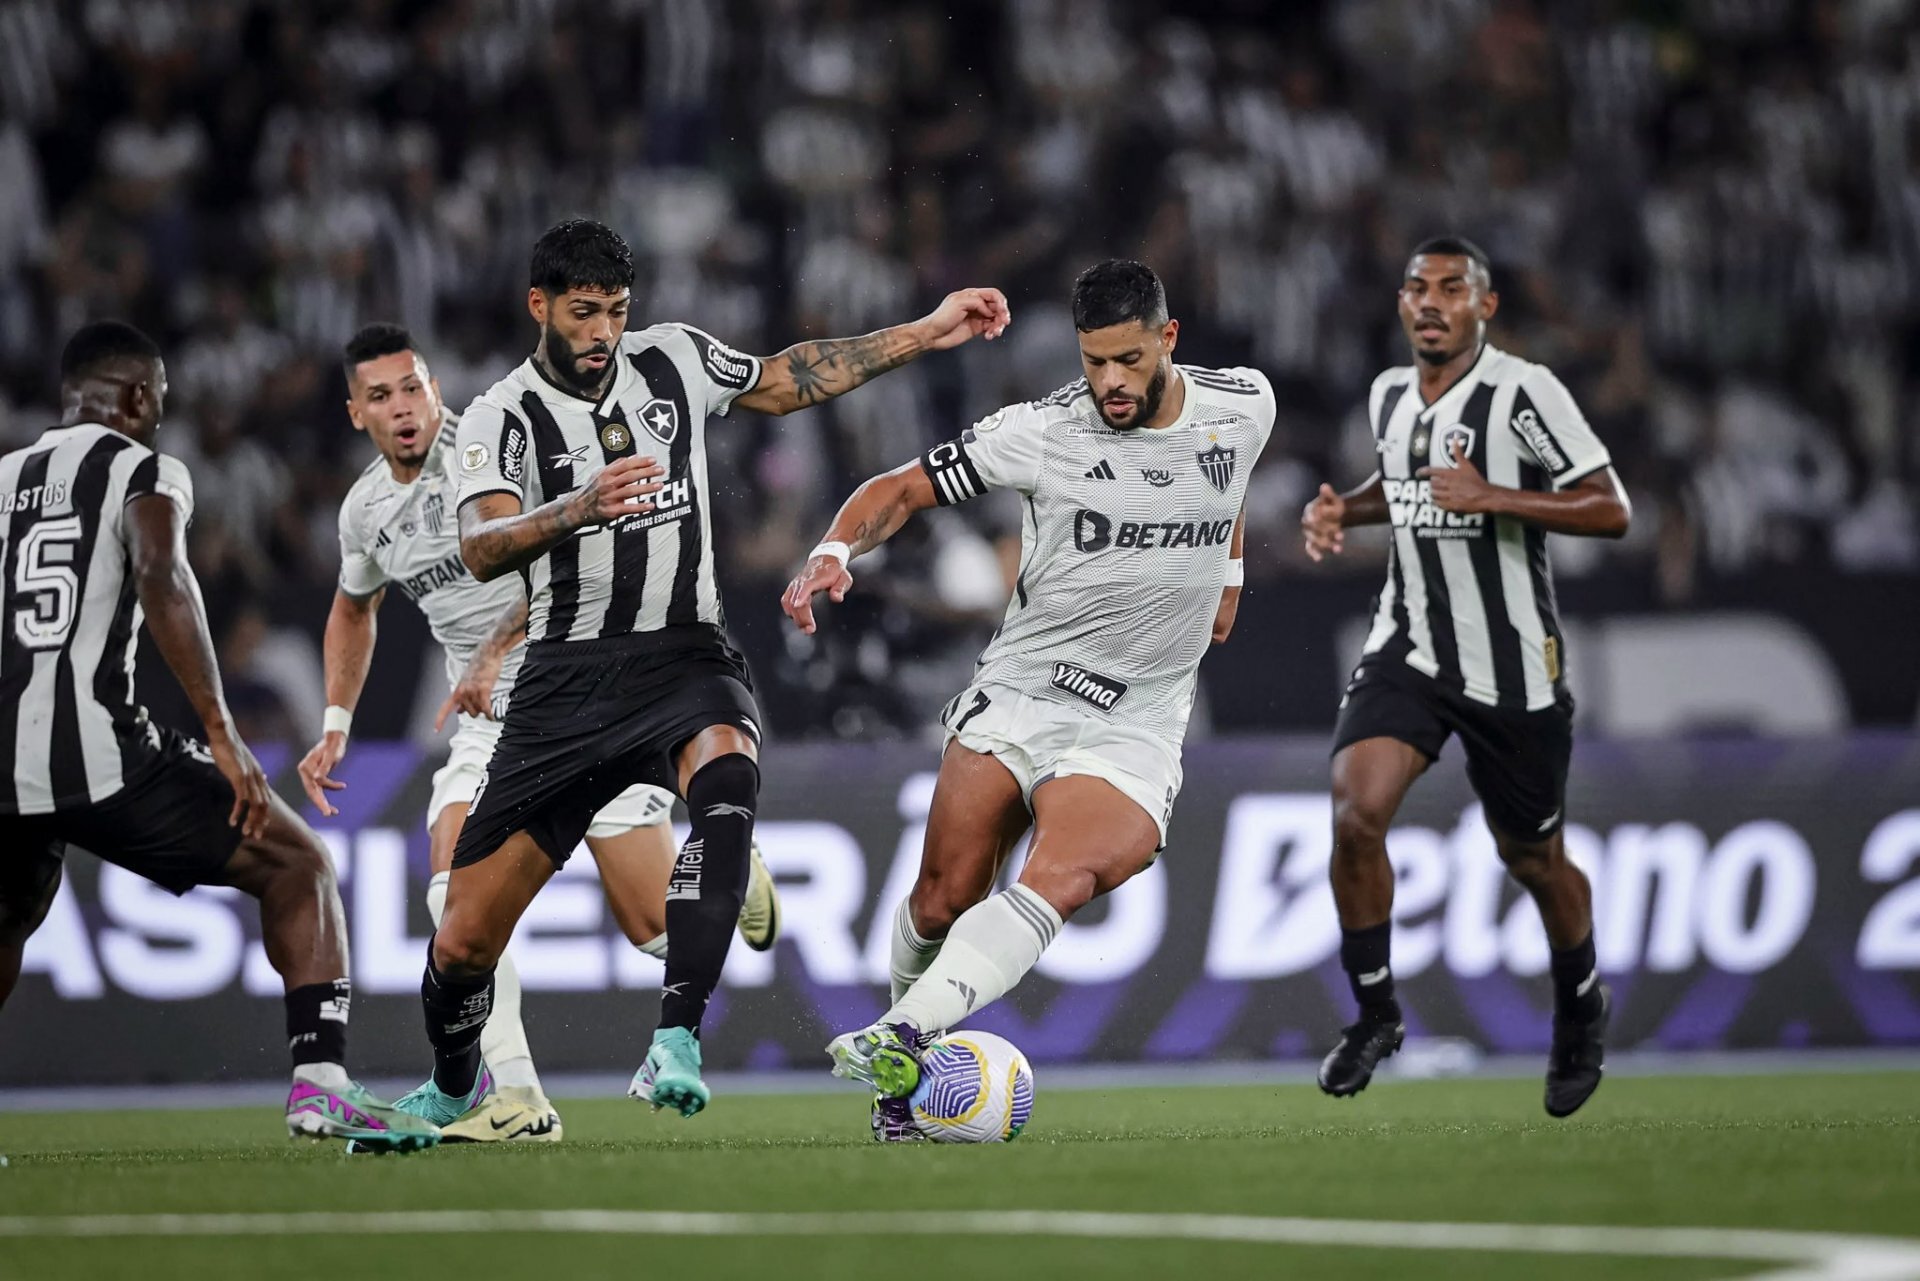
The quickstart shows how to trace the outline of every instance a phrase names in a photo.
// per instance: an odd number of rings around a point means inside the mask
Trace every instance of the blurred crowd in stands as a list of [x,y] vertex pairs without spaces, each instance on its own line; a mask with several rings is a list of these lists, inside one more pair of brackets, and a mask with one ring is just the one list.
[[[0,443],[19,444],[52,422],[59,342],[85,318],[120,315],[151,330],[169,353],[173,395],[161,446],[190,463],[200,499],[192,543],[229,665],[260,702],[254,722],[301,740],[318,720],[316,641],[335,578],[337,501],[371,454],[345,420],[338,348],[361,322],[391,318],[412,328],[456,411],[530,351],[525,256],[538,231],[563,215],[599,216],[627,234],[640,262],[635,318],[688,320],[751,352],[913,318],[960,284],[997,283],[1015,306],[1009,339],[921,362],[835,404],[776,422],[740,415],[712,431],[728,599],[775,592],[848,489],[1007,401],[1037,397],[1078,375],[1066,284],[1090,260],[1135,255],[1163,274],[1189,361],[1261,366],[1279,387],[1280,422],[1251,494],[1248,575],[1255,586],[1307,572],[1293,532],[1300,506],[1322,477],[1351,486],[1371,468],[1361,401],[1376,370],[1404,359],[1392,297],[1409,244],[1456,231],[1488,247],[1502,298],[1495,341],[1558,370],[1608,443],[1637,507],[1628,541],[1558,547],[1560,573],[1639,575],[1657,600],[1684,604],[1724,576],[1912,571],[1920,562],[1920,27],[1907,0],[983,0],[955,5],[885,0],[0,0]],[[761,678],[820,698],[788,723],[852,735],[912,725],[953,689],[1002,604],[1016,518],[993,504],[928,520],[900,539],[841,614],[830,654],[781,636],[753,602]],[[1378,574],[1364,546],[1333,572]]]

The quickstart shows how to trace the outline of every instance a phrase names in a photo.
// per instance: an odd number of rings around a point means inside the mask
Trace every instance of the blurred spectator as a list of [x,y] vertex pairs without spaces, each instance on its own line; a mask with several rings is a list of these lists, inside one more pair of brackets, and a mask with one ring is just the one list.
[[[1562,573],[1612,575],[1682,603],[1710,583],[1779,570],[1912,571],[1920,561],[1920,37],[1900,2],[1376,0],[1264,5],[1236,0],[997,0],[964,6],[849,0],[359,0],[314,9],[250,0],[17,0],[0,8],[0,433],[17,440],[50,415],[56,338],[88,317],[122,314],[156,330],[172,359],[176,417],[161,440],[193,465],[201,507],[194,534],[232,663],[252,668],[262,627],[313,631],[332,587],[331,507],[368,454],[345,425],[334,353],[360,322],[394,318],[418,335],[456,411],[526,354],[525,248],[559,216],[601,215],[625,230],[637,252],[636,319],[680,318],[760,352],[805,334],[856,331],[911,316],[955,285],[987,280],[1009,289],[1019,322],[1004,344],[918,365],[844,401],[772,425],[744,416],[715,430],[721,570],[742,602],[784,577],[850,486],[1007,401],[1043,395],[1078,372],[1062,295],[1074,271],[1099,256],[1144,255],[1166,278],[1188,359],[1261,365],[1281,388],[1280,425],[1249,495],[1255,582],[1298,571],[1292,523],[1319,478],[1352,484],[1370,467],[1357,406],[1374,371],[1401,358],[1391,299],[1407,246],[1442,229],[1476,236],[1495,254],[1503,345],[1555,365],[1601,430],[1639,507],[1633,538],[1569,550]],[[987,506],[926,523],[870,569],[830,645],[757,637],[796,690],[837,690],[801,718],[825,732],[920,732],[926,696],[990,629],[1019,517]],[[307,711],[283,696],[262,717]],[[1345,572],[1379,572],[1359,548]]]

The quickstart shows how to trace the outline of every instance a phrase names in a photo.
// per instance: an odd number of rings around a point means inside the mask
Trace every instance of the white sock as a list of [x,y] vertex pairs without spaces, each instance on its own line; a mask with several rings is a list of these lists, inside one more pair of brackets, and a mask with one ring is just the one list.
[[[497,1087],[520,1088],[540,1091],[540,1083],[521,1020],[521,985],[510,952],[502,952],[496,967],[492,1009],[482,1033],[481,1050],[482,1058]],[[431,877],[426,896],[428,909],[436,928],[442,919],[450,873],[442,872]]]
[[944,1032],[1013,988],[1033,966],[1058,933],[1064,921],[1044,899],[1024,885],[1016,885],[964,912],[955,922],[940,953],[882,1019],[883,1023],[905,1022],[922,1031]]
[[333,1092],[344,1092],[352,1082],[343,1065],[329,1062],[312,1062],[295,1066],[292,1075],[294,1081],[309,1083],[321,1089]]
[[914,924],[908,898],[903,898],[895,914],[890,944],[890,969],[891,991],[890,1000],[897,1003],[922,975],[941,951],[943,940],[929,940],[920,935]]
[[652,939],[636,945],[639,951],[664,962],[668,955],[668,936],[664,931]]

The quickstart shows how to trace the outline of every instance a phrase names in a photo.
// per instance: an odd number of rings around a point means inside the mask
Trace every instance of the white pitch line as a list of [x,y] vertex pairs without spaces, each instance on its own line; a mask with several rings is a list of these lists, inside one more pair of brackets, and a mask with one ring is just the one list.
[[504,1212],[471,1211],[255,1213],[34,1216],[0,1217],[0,1238],[200,1237],[350,1234],[433,1235],[512,1232],[682,1236],[1045,1236],[1102,1239],[1128,1238],[1266,1244],[1628,1257],[1721,1259],[1778,1265],[1760,1274],[1774,1281],[1920,1281],[1920,1240],[1773,1230],[1435,1222],[1030,1210],[905,1213],[751,1213],[602,1210],[531,1210]]

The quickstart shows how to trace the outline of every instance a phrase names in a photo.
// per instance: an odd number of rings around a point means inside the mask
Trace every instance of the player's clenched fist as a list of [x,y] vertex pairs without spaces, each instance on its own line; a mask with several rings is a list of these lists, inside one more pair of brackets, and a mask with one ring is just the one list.
[[1345,499],[1324,482],[1315,497],[1304,507],[1301,522],[1306,552],[1313,561],[1319,562],[1328,554],[1340,554],[1344,545],[1344,530],[1343,523],[1346,511]]
[[813,597],[824,590],[835,603],[843,600],[854,581],[845,563],[834,555],[816,555],[811,557],[799,575],[792,580],[782,599],[783,610],[805,634],[812,635],[816,629],[813,607]]
[[574,497],[573,513],[580,527],[606,524],[617,519],[651,509],[650,497],[664,487],[665,467],[653,457],[635,456],[617,460],[598,472]]

